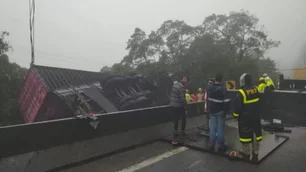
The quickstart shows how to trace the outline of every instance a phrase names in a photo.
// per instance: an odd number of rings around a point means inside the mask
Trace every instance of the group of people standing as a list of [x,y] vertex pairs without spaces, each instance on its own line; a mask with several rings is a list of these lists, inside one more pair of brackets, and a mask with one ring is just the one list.
[[187,104],[193,102],[204,102],[204,97],[205,95],[202,89],[203,88],[199,88],[197,93],[196,95],[194,94],[190,94],[190,91],[187,89],[185,90],[186,94],[185,92],[185,96],[187,103]]
[[[240,78],[240,89],[238,90],[236,98],[233,100],[234,102],[233,116],[237,119],[238,123],[239,139],[242,144],[242,146],[239,152],[243,157],[249,159],[252,153],[252,158],[258,158],[259,143],[262,139],[261,122],[259,107],[259,93],[267,90],[273,90],[275,89],[273,81],[265,73],[263,76],[265,86],[262,91],[263,84],[261,81],[257,87],[253,82],[251,74],[245,73]],[[210,120],[209,124],[210,134],[209,132],[210,140],[209,149],[223,152],[227,150],[228,148],[225,141],[224,136],[225,121],[228,110],[230,99],[227,99],[227,90],[223,83],[223,74],[217,74],[214,80],[209,80],[207,88],[207,108]],[[187,107],[186,95],[186,91],[183,86],[188,82],[187,76],[181,76],[179,82],[175,82],[173,86],[170,98],[170,106],[173,110],[174,120],[174,134],[175,136],[180,134],[185,135]],[[182,124],[181,132],[178,131],[178,123],[181,118]],[[177,144],[177,142],[173,140],[172,144]]]
[[260,93],[269,92],[275,90],[275,86],[273,81],[266,73],[264,74],[263,75],[263,76],[259,78],[258,90]]

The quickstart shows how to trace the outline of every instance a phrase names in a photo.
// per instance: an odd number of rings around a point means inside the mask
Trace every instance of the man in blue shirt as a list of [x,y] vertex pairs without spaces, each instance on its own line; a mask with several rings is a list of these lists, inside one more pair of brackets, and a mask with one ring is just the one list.
[[210,117],[210,143],[209,148],[214,150],[216,146],[218,151],[224,151],[227,149],[225,143],[224,135],[224,131],[226,111],[226,102],[230,100],[226,99],[225,100],[227,90],[226,90],[225,86],[221,83],[223,79],[223,75],[219,74],[217,74],[215,78],[215,81],[208,84],[208,113]]

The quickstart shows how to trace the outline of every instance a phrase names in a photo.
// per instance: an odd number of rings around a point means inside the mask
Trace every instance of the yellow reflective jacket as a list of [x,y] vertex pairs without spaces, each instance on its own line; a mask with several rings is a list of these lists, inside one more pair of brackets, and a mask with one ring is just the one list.
[[274,83],[271,78],[267,78],[269,79],[266,79],[266,86],[271,86],[275,87]]
[[265,83],[260,83],[257,88],[258,88],[258,92],[260,93],[264,93],[264,92],[266,85]]
[[191,102],[191,98],[190,94],[186,93],[185,92],[186,102],[189,103]]

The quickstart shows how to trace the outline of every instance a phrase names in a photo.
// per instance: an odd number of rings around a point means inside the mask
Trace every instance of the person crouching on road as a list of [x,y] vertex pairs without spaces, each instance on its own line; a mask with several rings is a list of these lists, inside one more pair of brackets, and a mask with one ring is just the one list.
[[225,113],[225,104],[224,102],[227,90],[226,90],[225,86],[221,83],[224,77],[220,74],[218,74],[215,79],[215,81],[208,84],[208,113],[210,117],[210,126],[209,124],[210,132],[210,141],[209,148],[212,150],[216,149],[221,152],[226,150],[228,148],[225,144],[224,134],[225,118],[226,114]]
[[[188,81],[186,76],[181,76],[180,78],[180,82],[174,82],[174,85],[173,85],[170,97],[170,106],[172,109],[173,116],[174,120],[174,136],[175,136],[179,135],[178,128],[178,123],[181,118],[181,134],[185,135],[186,119],[186,115],[185,111],[187,108],[187,104],[185,95],[185,91],[184,86],[187,82]],[[171,143],[176,144],[177,144],[176,140]]]
[[264,78],[262,77],[260,77],[258,87],[258,92],[260,93],[264,93],[266,87],[266,83]]
[[245,159],[250,160],[250,145],[252,142],[252,159],[256,161],[258,158],[259,143],[262,139],[261,121],[259,107],[259,92],[256,86],[252,84],[252,78],[250,74],[244,73],[240,78],[240,84],[242,87],[242,89],[239,89],[237,95],[234,106],[234,111],[233,116],[238,119],[238,126],[240,141],[242,144],[242,148],[239,152]]

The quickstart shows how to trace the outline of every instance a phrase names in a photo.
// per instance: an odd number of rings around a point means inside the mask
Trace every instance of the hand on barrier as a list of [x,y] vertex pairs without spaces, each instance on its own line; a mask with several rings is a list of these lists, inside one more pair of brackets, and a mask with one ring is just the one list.
[[185,115],[189,114],[188,113],[188,110],[185,110]]

